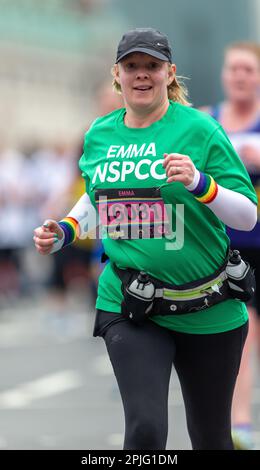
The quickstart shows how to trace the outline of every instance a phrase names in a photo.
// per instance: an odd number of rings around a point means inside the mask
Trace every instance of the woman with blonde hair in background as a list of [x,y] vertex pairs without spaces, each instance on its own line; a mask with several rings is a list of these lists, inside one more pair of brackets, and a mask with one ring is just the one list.
[[[236,42],[228,46],[225,51],[224,62],[222,72],[222,83],[225,96],[225,100],[216,106],[201,108],[209,113],[221,124],[227,133],[233,145],[246,167],[258,196],[260,195],[260,46],[252,42]],[[231,246],[239,249],[241,253],[251,264],[255,268],[256,284],[256,291],[254,300],[248,308],[250,314],[249,331],[243,354],[240,371],[237,382],[234,396],[232,417],[233,427],[233,438],[236,449],[249,449],[253,448],[252,429],[252,416],[251,407],[253,375],[251,352],[256,339],[258,348],[258,356],[260,352],[260,224],[259,221],[251,232],[245,232],[229,229],[228,233],[231,240]]]

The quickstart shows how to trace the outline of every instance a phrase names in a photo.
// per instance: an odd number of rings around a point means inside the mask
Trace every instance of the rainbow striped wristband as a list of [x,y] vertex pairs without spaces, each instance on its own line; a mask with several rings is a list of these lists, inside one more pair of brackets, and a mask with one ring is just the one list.
[[216,197],[218,192],[218,186],[214,179],[210,175],[199,172],[199,180],[197,186],[193,189],[189,191],[195,196],[195,197],[198,201],[202,203],[207,204],[211,203]]
[[65,217],[65,218],[60,221],[59,220],[59,225],[62,229],[64,233],[64,241],[62,247],[64,247],[74,242],[76,239],[79,233],[79,224],[77,220],[72,217]]

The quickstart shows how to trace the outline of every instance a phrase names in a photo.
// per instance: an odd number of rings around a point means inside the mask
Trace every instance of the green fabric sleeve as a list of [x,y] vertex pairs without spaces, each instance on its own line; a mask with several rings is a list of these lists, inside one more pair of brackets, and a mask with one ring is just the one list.
[[242,161],[234,149],[229,139],[222,128],[220,126],[212,135],[209,140],[206,147],[206,156],[205,173],[210,174],[218,184],[228,189],[241,193],[250,199],[253,203],[257,204],[257,197],[249,176],[247,171]]

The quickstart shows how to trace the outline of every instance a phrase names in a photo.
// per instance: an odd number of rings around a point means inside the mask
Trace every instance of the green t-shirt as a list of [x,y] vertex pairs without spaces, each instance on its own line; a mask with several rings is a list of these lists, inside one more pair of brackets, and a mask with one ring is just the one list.
[[[242,194],[257,204],[257,199],[245,167],[237,155],[223,129],[214,119],[195,109],[170,101],[168,109],[162,119],[145,128],[129,128],[124,125],[125,108],[120,109],[96,120],[85,136],[84,151],[79,164],[86,182],[87,192],[95,206],[95,190],[111,188],[123,189],[160,187],[162,198],[165,204],[171,204],[172,216],[172,229],[176,236],[171,240],[164,237],[156,239],[112,239],[108,237],[103,240],[104,249],[111,261],[123,268],[129,267],[142,270],[163,281],[179,285],[210,275],[223,264],[229,243],[224,225],[205,204],[198,202],[190,192],[179,182],[167,183],[165,171],[162,165],[164,153],[177,153],[189,155],[197,169],[212,176],[218,184]],[[228,300],[196,313],[152,317],[152,321],[173,330],[191,333],[215,333],[229,330],[241,326],[247,319],[247,311],[244,304],[236,300]],[[100,277],[96,307],[103,310],[119,313],[122,299],[121,282],[108,262]]]

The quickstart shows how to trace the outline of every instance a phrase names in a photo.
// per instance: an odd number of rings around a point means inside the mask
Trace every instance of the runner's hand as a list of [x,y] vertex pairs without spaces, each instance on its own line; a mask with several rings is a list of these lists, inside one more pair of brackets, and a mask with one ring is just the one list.
[[192,161],[189,156],[177,153],[171,153],[169,154],[165,153],[164,158],[163,167],[165,168],[167,177],[168,177],[167,181],[168,183],[175,182],[182,182],[186,187],[193,182],[196,169]]
[[57,243],[58,240],[62,239],[63,235],[63,231],[62,230],[56,221],[48,219],[50,220],[46,220],[42,226],[38,227],[34,230],[34,235],[33,239],[35,244],[36,250],[41,254],[49,254],[53,247],[54,243]]

